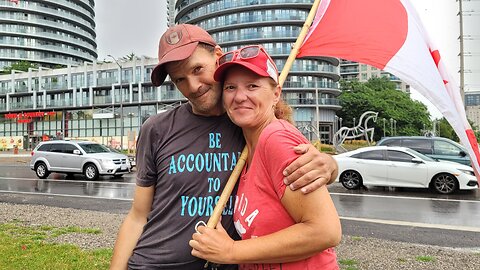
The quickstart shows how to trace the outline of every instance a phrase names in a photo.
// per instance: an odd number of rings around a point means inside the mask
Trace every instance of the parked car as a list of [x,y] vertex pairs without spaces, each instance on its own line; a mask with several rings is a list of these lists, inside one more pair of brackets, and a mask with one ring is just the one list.
[[467,165],[471,165],[470,158],[465,147],[458,143],[446,138],[440,137],[411,136],[410,136],[401,136],[397,137],[386,137],[381,139],[376,145],[381,146],[381,145],[390,146],[400,146],[407,147],[430,157],[441,160],[452,161]]
[[338,163],[339,171],[339,175],[337,179],[346,189],[357,189],[364,185],[421,188],[430,188],[439,193],[446,194],[452,193],[459,189],[465,190],[476,189],[478,184],[472,168],[468,166],[453,162],[435,160],[411,149],[404,147],[376,146],[370,146],[333,156]]
[[[126,154],[128,158],[131,168],[134,168],[136,165],[136,159],[135,155],[127,154]],[[105,145],[105,147],[106,147],[112,152],[118,153],[122,153],[121,151],[113,147]]]
[[30,168],[36,172],[37,176],[42,179],[47,178],[50,173],[54,172],[70,174],[84,174],[87,180],[96,180],[101,175],[121,176],[126,173],[130,172],[131,167],[129,163],[126,155],[111,152],[108,148],[100,144],[87,141],[78,141],[56,140],[54,141],[48,141],[39,143],[32,152],[32,158],[30,164]]

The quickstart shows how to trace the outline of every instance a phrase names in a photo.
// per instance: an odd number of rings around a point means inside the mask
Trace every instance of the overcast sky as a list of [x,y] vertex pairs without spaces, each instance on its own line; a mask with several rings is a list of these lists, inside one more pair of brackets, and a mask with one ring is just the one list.
[[[167,21],[166,0],[101,0],[95,2],[97,39],[99,60],[107,59],[108,53],[118,58],[133,52],[137,55],[144,55],[156,58],[158,39],[166,29]],[[458,56],[459,50],[458,40],[459,32],[459,27],[457,14],[458,10],[458,2],[454,0],[411,0],[412,4],[416,7],[418,12],[424,23],[426,28],[434,42],[438,45],[441,54],[452,74],[457,76],[458,81],[459,60]],[[426,100],[413,90],[412,98],[417,99],[427,104],[431,113],[434,118],[438,118],[442,115]]]
[[160,37],[166,29],[167,23],[166,0],[100,0],[95,2],[96,22],[97,44],[98,60],[104,60],[109,54],[117,58],[124,56],[133,52],[139,56],[143,55],[151,57],[157,57],[158,41]]

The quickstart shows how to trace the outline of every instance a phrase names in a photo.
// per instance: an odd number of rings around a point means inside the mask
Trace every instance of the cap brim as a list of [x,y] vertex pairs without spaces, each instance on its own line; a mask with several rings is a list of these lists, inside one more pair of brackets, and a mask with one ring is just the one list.
[[177,48],[172,50],[166,54],[164,56],[153,70],[151,74],[151,81],[154,86],[160,86],[164,82],[166,77],[167,77],[167,73],[165,69],[164,64],[175,61],[178,61],[186,59],[192,55],[196,48],[199,42],[193,42]]
[[220,82],[224,79],[225,73],[230,67],[235,66],[242,66],[255,73],[260,76],[265,77],[271,78],[271,76],[265,71],[259,67],[253,64],[246,62],[228,62],[219,66],[216,70],[214,74],[214,80],[218,82]]

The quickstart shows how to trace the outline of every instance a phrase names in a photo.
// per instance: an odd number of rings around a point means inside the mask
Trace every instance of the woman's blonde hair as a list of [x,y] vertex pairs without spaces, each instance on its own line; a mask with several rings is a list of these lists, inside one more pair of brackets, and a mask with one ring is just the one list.
[[294,124],[292,114],[292,108],[287,104],[280,98],[279,102],[276,104],[275,109],[275,114],[276,118],[285,120],[292,124]]
[[[278,102],[275,106],[274,110],[275,116],[277,119],[281,119],[287,121],[292,124],[294,124],[293,117],[292,108],[283,100],[281,96],[280,97]],[[277,87],[278,85],[277,83],[272,80],[271,79],[271,84],[273,87]]]

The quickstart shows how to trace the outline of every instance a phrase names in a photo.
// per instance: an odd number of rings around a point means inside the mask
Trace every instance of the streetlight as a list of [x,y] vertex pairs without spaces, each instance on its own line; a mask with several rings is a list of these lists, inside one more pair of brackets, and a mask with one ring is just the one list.
[[356,125],[356,119],[354,116],[353,121],[353,127],[357,126]]
[[123,146],[124,128],[123,109],[123,98],[122,79],[122,71],[123,69],[121,65],[120,65],[115,57],[109,54],[110,55],[106,55],[114,60],[114,61],[118,66],[120,70],[119,71],[119,77],[120,85],[119,83],[120,97],[120,109],[121,127],[121,131],[120,146],[120,150],[123,150]]
[[340,128],[342,128],[342,124],[343,118],[340,117],[339,120],[340,124]]
[[394,136],[398,135],[397,134],[397,129],[396,125],[397,121],[395,119],[394,121]]
[[386,125],[386,120],[387,119],[383,118],[383,137],[386,137],[386,133],[385,128],[386,130],[385,123]]
[[395,136],[393,134],[393,118],[390,118],[390,126],[391,136]]

